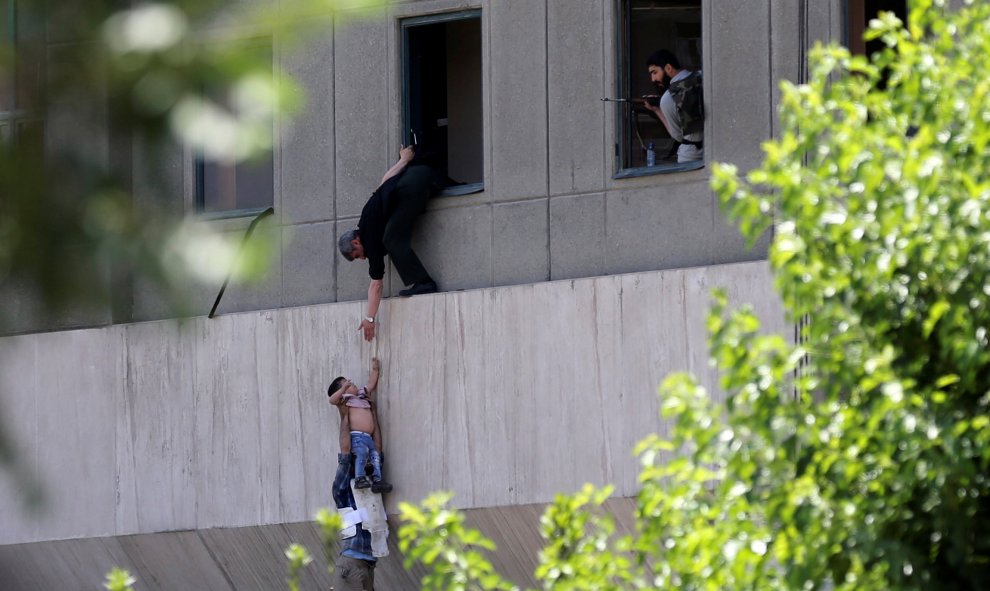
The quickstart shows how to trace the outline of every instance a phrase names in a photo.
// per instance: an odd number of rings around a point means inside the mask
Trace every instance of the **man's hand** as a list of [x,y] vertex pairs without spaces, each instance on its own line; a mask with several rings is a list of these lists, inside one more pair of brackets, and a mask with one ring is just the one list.
[[363,331],[364,336],[365,340],[370,342],[375,336],[376,324],[369,321],[365,318],[366,319],[362,319],[359,330]]
[[380,362],[378,358],[377,357],[373,357],[371,361],[371,371],[377,375],[380,371]]
[[415,146],[400,146],[400,161],[406,163],[411,162],[415,155]]
[[[663,115],[659,105],[658,97],[651,95],[643,95],[645,96],[634,99],[635,103],[649,111],[660,117]],[[656,104],[653,102],[656,101]]]

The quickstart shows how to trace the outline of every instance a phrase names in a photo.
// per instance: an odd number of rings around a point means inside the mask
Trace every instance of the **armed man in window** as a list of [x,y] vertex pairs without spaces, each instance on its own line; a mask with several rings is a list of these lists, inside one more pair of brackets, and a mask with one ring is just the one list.
[[413,226],[424,209],[429,198],[443,188],[443,177],[424,160],[417,159],[413,146],[403,146],[400,151],[400,159],[384,175],[380,184],[363,208],[357,229],[343,233],[338,240],[338,247],[343,257],[349,261],[360,259],[368,261],[370,279],[367,312],[360,325],[366,340],[370,341],[375,337],[377,312],[383,295],[384,257],[388,255],[405,285],[412,286],[398,292],[401,297],[438,292],[438,287],[411,247]]
[[678,163],[703,160],[704,120],[702,74],[682,68],[680,61],[673,53],[665,49],[659,49],[647,58],[646,63],[651,80],[663,90],[658,107],[645,100],[645,106],[659,118],[672,138],[680,144],[677,153]]

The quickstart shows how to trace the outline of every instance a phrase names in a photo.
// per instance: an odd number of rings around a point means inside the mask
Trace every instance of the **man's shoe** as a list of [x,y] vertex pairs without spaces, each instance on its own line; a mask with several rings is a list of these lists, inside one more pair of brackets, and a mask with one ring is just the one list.
[[435,282],[433,280],[419,283],[414,283],[410,288],[398,291],[398,295],[401,297],[408,297],[416,295],[435,293],[438,292],[438,288]]
[[365,489],[371,487],[371,482],[367,476],[358,476],[355,480],[354,488],[359,489]]
[[392,491],[392,485],[388,483],[381,480],[372,482],[371,489],[373,493],[387,493]]

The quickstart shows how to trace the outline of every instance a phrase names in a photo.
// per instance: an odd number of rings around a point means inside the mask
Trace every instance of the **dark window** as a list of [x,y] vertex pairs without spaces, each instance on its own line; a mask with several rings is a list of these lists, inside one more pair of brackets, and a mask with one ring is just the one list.
[[417,153],[428,158],[447,175],[449,185],[444,194],[466,194],[483,190],[484,161],[483,157],[481,27],[481,11],[474,10],[406,19],[402,21],[403,45],[403,76],[404,144],[417,143]]
[[[674,53],[684,69],[695,71],[702,69],[702,20],[700,0],[617,0],[618,46],[618,82],[617,93],[621,99],[659,94],[657,87],[651,82],[645,62],[649,55],[658,49],[666,49]],[[617,112],[618,132],[616,151],[618,176],[632,176],[639,173],[693,169],[702,166],[701,161],[678,165],[676,153],[678,146],[657,117],[642,105],[632,102],[612,102]],[[647,148],[653,143],[656,165],[647,168]]]
[[[225,213],[248,215],[272,206],[274,202],[274,165],[273,154],[270,150],[249,160],[233,163],[196,157],[196,180],[195,195],[197,211],[203,213]],[[272,64],[271,40],[246,42],[244,51],[255,52],[262,61]],[[207,88],[204,93],[209,99],[230,109],[229,89],[219,88]]]
[[865,32],[871,19],[876,18],[880,11],[894,12],[901,20],[906,21],[907,15],[906,0],[848,0],[847,7],[846,23],[847,45],[854,54],[870,55],[882,48],[882,41],[877,40],[866,43],[863,38]]
[[[14,109],[14,97],[15,93],[14,84],[15,80],[13,62],[14,58],[15,20],[15,6],[13,0],[0,1],[0,113],[7,113]],[[5,124],[0,121],[0,125]]]
[[37,7],[9,0],[0,0],[0,141],[28,142],[40,146],[43,125],[39,113],[44,75],[45,33],[42,21],[35,12],[27,9]]

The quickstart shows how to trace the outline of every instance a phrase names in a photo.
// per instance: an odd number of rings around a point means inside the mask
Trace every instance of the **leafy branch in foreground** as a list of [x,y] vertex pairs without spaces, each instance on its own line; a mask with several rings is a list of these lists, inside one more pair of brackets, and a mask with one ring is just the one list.
[[495,551],[495,545],[476,530],[466,527],[462,513],[444,508],[452,497],[447,493],[437,493],[425,500],[420,507],[407,503],[400,503],[400,514],[404,523],[399,532],[399,547],[405,555],[405,564],[408,569],[416,562],[421,563],[431,571],[422,578],[423,590],[465,591],[471,589],[478,589],[514,591],[518,588],[500,577],[480,550]]

